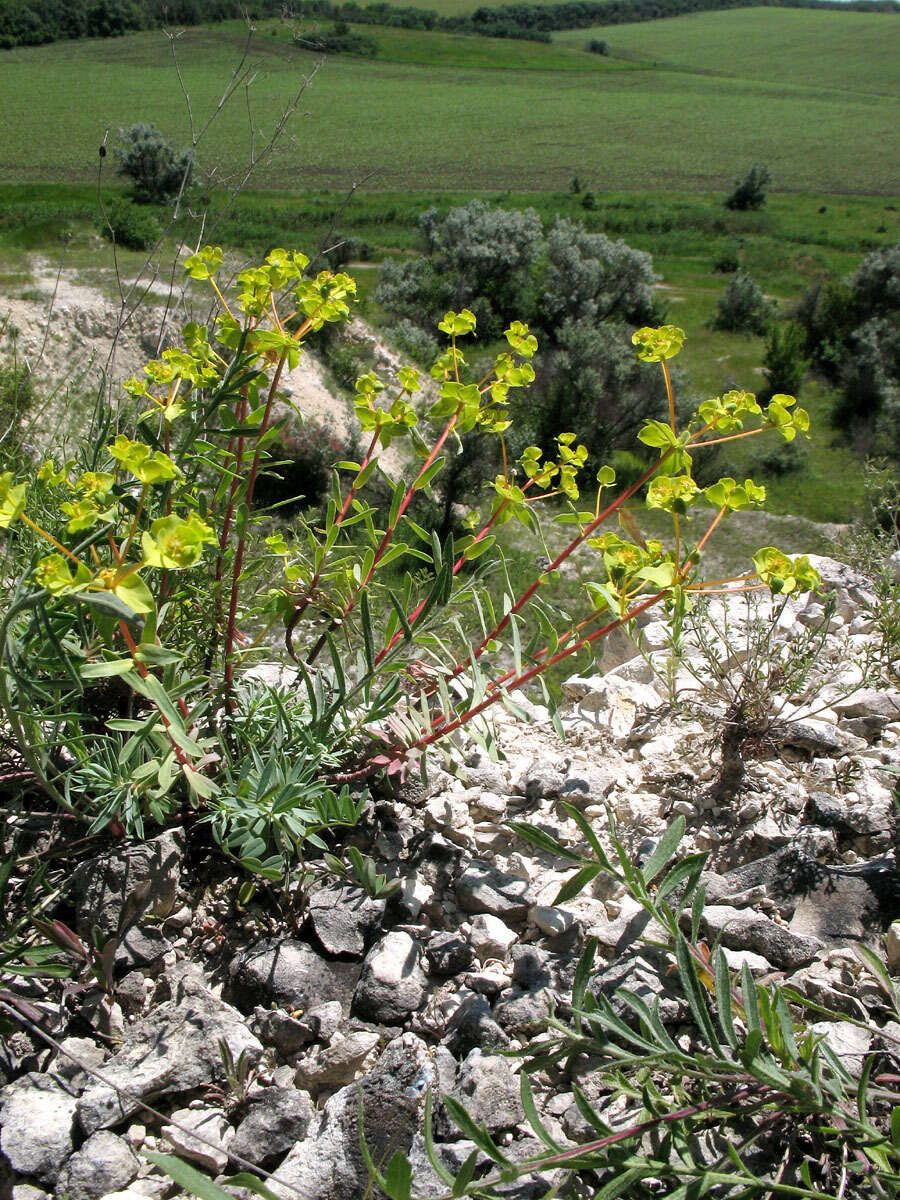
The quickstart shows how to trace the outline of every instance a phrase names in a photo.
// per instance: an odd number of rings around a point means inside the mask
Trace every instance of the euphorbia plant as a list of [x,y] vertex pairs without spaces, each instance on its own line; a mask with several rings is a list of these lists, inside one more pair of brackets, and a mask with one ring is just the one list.
[[[142,406],[134,432],[86,446],[81,463],[44,464],[33,481],[46,516],[30,516],[28,486],[8,473],[0,479],[0,526],[26,527],[35,551],[17,580],[0,632],[0,703],[35,778],[57,802],[98,826],[111,822],[142,832],[146,818],[164,822],[190,806],[202,813],[222,846],[262,874],[281,875],[307,844],[325,851],[330,826],[353,823],[361,807],[346,786],[382,771],[401,775],[462,726],[490,746],[483,714],[521,688],[657,604],[678,619],[695,594],[732,586],[800,590],[816,583],[808,563],[765,548],[751,571],[735,580],[703,580],[698,567],[708,538],[731,511],[763,504],[764,488],[726,478],[703,490],[692,477],[692,458],[708,446],[769,431],[791,440],[809,421],[790,397],[776,396],[765,410],[742,390],[707,400],[684,426],[677,422],[667,361],[680,350],[684,334],[673,326],[638,330],[633,339],[642,359],[659,362],[667,389],[667,419],[648,421],[639,438],[654,457],[638,480],[616,494],[613,469],[601,468],[587,493],[579,478],[589,451],[564,432],[551,450],[529,445],[513,463],[506,450],[510,391],[532,383],[536,338],[518,321],[505,332],[507,347],[480,378],[472,376],[459,342],[476,330],[472,312],[447,313],[439,328],[449,339],[424,390],[418,371],[404,367],[389,386],[371,373],[357,381],[355,407],[367,449],[359,462],[340,462],[322,517],[279,531],[253,504],[255,486],[280,432],[273,419],[283,373],[296,367],[305,342],[326,323],[346,321],[356,286],[345,274],[305,277],[306,257],[277,250],[237,277],[236,296],[218,286],[222,252],[210,247],[187,260],[188,274],[211,287],[221,309],[212,329],[189,323],[182,340],[124,386]],[[436,486],[448,443],[471,430],[501,441],[503,469],[488,485],[490,499],[463,539],[441,541],[415,521],[416,494]],[[480,576],[500,554],[495,531],[510,520],[537,532],[541,509],[566,530],[566,541],[526,589],[494,606]],[[561,566],[577,552],[593,557],[586,612],[560,630],[543,598]],[[671,515],[669,544],[602,529],[647,485],[646,504]],[[246,675],[280,621],[296,664],[292,682],[266,687]],[[398,481],[385,476],[381,453],[402,440],[409,467]],[[702,500],[713,508],[700,537],[687,537],[688,518]],[[391,488],[383,509],[367,499],[376,472]],[[285,581],[273,587],[271,567],[281,559]],[[418,565],[393,587],[399,562]]]

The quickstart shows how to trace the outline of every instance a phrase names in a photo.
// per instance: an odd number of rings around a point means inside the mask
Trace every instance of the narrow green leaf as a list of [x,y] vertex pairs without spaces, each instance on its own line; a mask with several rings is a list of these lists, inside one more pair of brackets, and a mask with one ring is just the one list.
[[456,1124],[460,1131],[493,1160],[504,1166],[511,1166],[510,1161],[502,1152],[496,1144],[486,1129],[476,1123],[459,1101],[448,1095],[443,1098],[444,1105],[452,1121]]
[[573,862],[583,863],[582,856],[565,846],[543,830],[539,828],[520,821],[508,821],[507,825],[525,840],[540,849],[552,855],[561,857]]
[[601,871],[599,864],[587,864],[578,871],[561,887],[554,900],[554,904],[562,904],[577,896]]
[[706,885],[699,886],[693,897],[692,906],[691,935],[691,940],[692,944],[696,944],[699,938],[699,933],[703,910],[705,905]]
[[359,597],[360,609],[360,620],[363,637],[363,644],[368,674],[372,674],[374,670],[375,653],[367,589],[363,589]]
[[742,977],[741,998],[744,1011],[744,1022],[749,1032],[761,1031],[761,1024],[759,1008],[758,991],[748,964],[744,962],[742,966]]
[[682,986],[696,1024],[706,1038],[709,1045],[715,1052],[721,1049],[708,1008],[703,987],[699,979],[695,963],[686,940],[680,932],[675,937],[675,952]]
[[684,815],[678,815],[665,832],[641,871],[645,884],[649,884],[659,873],[669,861],[683,838],[686,825]]
[[586,940],[584,948],[579,958],[573,982],[572,1001],[576,1029],[580,1034],[582,1027],[582,1020],[581,1013],[588,982],[589,982],[598,943],[598,938],[591,936]]
[[451,1197],[456,1198],[464,1196],[466,1191],[474,1176],[479,1156],[478,1150],[473,1150],[465,1160],[452,1186]]
[[426,1094],[423,1131],[426,1153],[433,1168],[445,1184],[452,1186],[454,1179],[453,1175],[446,1167],[436,1151],[434,1143],[433,1128],[433,1104],[432,1093],[430,1088]]
[[523,1070],[520,1074],[520,1094],[523,1108],[526,1118],[539,1139],[554,1153],[559,1152],[562,1148],[550,1135],[541,1121],[535,1104],[527,1072]]
[[131,659],[115,659],[93,663],[86,663],[82,665],[79,672],[83,679],[98,679],[124,675],[133,670],[133,663]]
[[420,474],[413,484],[413,490],[418,491],[427,488],[434,477],[442,468],[444,464],[444,457],[442,456],[436,459],[428,468]]
[[730,980],[730,974],[725,955],[722,949],[718,947],[715,952],[714,959],[716,1002],[719,1021],[722,1033],[732,1050],[737,1050],[738,1044],[737,1036],[734,1024]]
[[586,816],[571,804],[564,802],[563,807],[576,824],[590,846],[597,860],[605,870],[612,872],[612,865],[609,860]]
[[698,852],[684,858],[669,871],[660,882],[655,893],[655,897],[657,904],[661,903],[674,891],[686,882],[685,892],[682,903],[689,901],[692,897],[693,888],[696,884],[708,858],[708,852]]
[[143,1156],[159,1167],[183,1189],[202,1200],[234,1200],[233,1195],[184,1161],[174,1156],[147,1151],[143,1151]]

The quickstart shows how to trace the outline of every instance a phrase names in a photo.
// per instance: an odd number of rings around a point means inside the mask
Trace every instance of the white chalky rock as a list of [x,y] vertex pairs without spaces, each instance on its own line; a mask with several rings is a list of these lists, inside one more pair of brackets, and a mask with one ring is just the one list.
[[470,941],[479,959],[483,962],[493,958],[503,958],[512,944],[516,941],[517,935],[497,917],[490,914],[480,914],[475,916],[471,924]]
[[[206,1108],[177,1110],[172,1115],[173,1124],[162,1126],[162,1135],[178,1153],[204,1167],[217,1173],[223,1172],[228,1164],[227,1146],[235,1134],[221,1110]],[[178,1128],[174,1122],[185,1128]]]

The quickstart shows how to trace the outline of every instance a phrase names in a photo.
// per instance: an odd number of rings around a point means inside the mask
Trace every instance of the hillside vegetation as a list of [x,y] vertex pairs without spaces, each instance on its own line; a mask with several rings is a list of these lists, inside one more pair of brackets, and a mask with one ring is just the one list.
[[647,66],[740,79],[751,77],[759,81],[858,93],[877,93],[897,99],[900,89],[900,22],[876,14],[750,8],[718,13],[699,13],[673,19],[626,26],[599,26],[554,34],[553,41],[561,46],[583,49],[591,38],[608,40],[611,57]]
[[[583,69],[558,69],[564,47],[486,42],[484,64],[458,65],[458,39],[447,37],[438,45],[429,32],[373,31],[383,42],[385,55],[372,61],[334,56],[303,98],[306,121],[257,179],[270,189],[338,188],[374,169],[379,188],[444,189],[471,187],[523,190],[559,189],[577,172],[599,189],[701,190],[726,187],[749,160],[765,158],[780,189],[887,194],[896,186],[895,162],[884,149],[897,141],[899,73],[888,36],[872,51],[873,25],[892,31],[895,18],[855,13],[773,12],[757,14],[775,26],[787,17],[795,34],[806,29],[791,79],[759,80],[768,49],[757,40],[749,53],[734,54],[735,71],[728,79],[707,74],[703,65],[623,71],[602,57],[570,52]],[[0,150],[0,178],[14,182],[85,181],[92,179],[104,130],[139,120],[153,121],[176,140],[187,136],[185,105],[173,73],[170,42],[157,32],[116,39],[13,50],[4,57],[0,96],[8,133]],[[246,29],[238,22],[185,31],[177,43],[183,76],[196,115],[211,112],[246,42]],[[269,129],[304,72],[312,71],[317,56],[289,44],[276,23],[262,26],[252,52],[260,71],[251,93],[258,127]],[[202,165],[241,162],[247,154],[249,122],[241,104],[224,111],[210,133]],[[740,47],[745,12],[731,12],[717,18]],[[616,32],[638,38],[659,36],[656,23]],[[819,37],[826,15],[840,32],[823,43]],[[695,18],[680,18],[661,25],[691,29]],[[856,90],[849,91],[848,73],[858,63]],[[868,79],[881,80],[883,95],[872,94]],[[840,92],[825,86],[833,75],[842,80]],[[526,57],[530,70],[514,69]]]

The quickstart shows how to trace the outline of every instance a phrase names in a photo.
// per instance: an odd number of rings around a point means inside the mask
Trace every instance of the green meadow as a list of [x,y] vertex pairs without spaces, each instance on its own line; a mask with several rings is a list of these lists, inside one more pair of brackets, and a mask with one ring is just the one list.
[[900,91],[900,18],[871,13],[841,11],[836,5],[835,11],[754,8],[702,13],[638,24],[594,27],[553,34],[554,45],[583,49],[591,39],[607,40],[612,58],[665,70],[675,70],[733,79],[751,78],[763,82],[862,95],[871,94],[897,99]]
[[[373,171],[373,186],[387,190],[560,190],[576,172],[594,190],[702,191],[723,188],[752,160],[766,161],[780,191],[886,194],[896,188],[897,94],[864,89],[869,73],[860,66],[858,90],[833,89],[829,81],[847,57],[862,64],[871,43],[871,26],[883,29],[882,62],[899,23],[892,16],[762,10],[760,17],[807,19],[810,31],[795,78],[766,79],[764,46],[745,53],[727,78],[681,64],[622,70],[622,62],[585,53],[565,43],[546,45],[364,27],[383,47],[383,55],[371,60],[334,56],[318,70],[303,96],[289,137],[257,176],[256,185],[278,190],[339,189]],[[86,182],[94,177],[103,133],[140,119],[152,121],[178,140],[189,134],[185,102],[173,67],[172,46],[164,34],[153,32],[120,38],[14,50],[3,55],[0,88],[5,134],[0,150],[0,179],[10,182]],[[256,75],[248,93],[260,139],[317,64],[316,55],[291,46],[278,22],[262,23],[248,54]],[[175,45],[197,123],[213,110],[247,40],[240,23],[186,30]],[[220,173],[238,170],[250,151],[248,117],[242,89],[216,120],[201,148],[201,164]],[[616,37],[660,36],[657,27],[695,21],[689,17],[617,28]],[[842,36],[820,48],[817,39],[823,16],[839,23]],[[890,85],[891,65],[887,60],[872,71],[885,90]],[[728,20],[746,13],[718,14]]]
[[[330,235],[333,216],[351,183],[366,179],[341,216],[337,235],[358,237],[362,263],[355,266],[364,312],[377,323],[384,318],[372,301],[381,258],[419,252],[418,215],[431,205],[443,210],[476,196],[508,206],[535,207],[546,222],[561,214],[653,254],[670,320],[686,328],[686,385],[696,398],[733,386],[756,387],[765,348],[761,338],[712,332],[707,325],[728,278],[715,269],[720,258],[737,256],[785,316],[805,285],[824,275],[850,272],[868,250],[900,240],[896,166],[900,147],[900,20],[890,15],[777,9],[747,9],[561,33],[549,44],[366,26],[357,28],[379,46],[374,60],[334,55],[325,61],[291,42],[292,27],[281,21],[261,22],[247,48],[247,29],[238,22],[186,30],[173,42],[196,128],[213,112],[233,70],[243,59],[252,80],[219,114],[197,152],[201,177],[212,177],[207,235],[249,256],[279,243],[313,249]],[[135,120],[152,121],[178,142],[189,137],[187,108],[168,37],[157,32],[7,51],[0,59],[0,101],[6,134],[0,145],[0,285],[8,294],[27,287],[29,255],[56,261],[65,246],[66,264],[84,282],[108,287],[109,249],[96,238],[98,145]],[[827,521],[842,521],[861,499],[859,460],[829,430],[832,394],[812,380],[803,395],[817,431],[802,470],[769,482],[773,510]],[[254,137],[257,150],[305,79],[309,80],[286,135],[230,210],[223,209],[224,185],[241,175]],[[766,206],[759,212],[729,213],[721,198],[755,159],[768,165],[774,179]],[[120,188],[111,154],[102,165],[101,185],[109,194]],[[609,57],[586,52],[591,37],[609,42]],[[735,451],[734,471],[750,470],[753,461]],[[124,251],[121,268],[137,267],[142,256]],[[464,0],[446,0],[442,11],[458,11]],[[306,21],[303,36],[314,37],[318,29]]]

